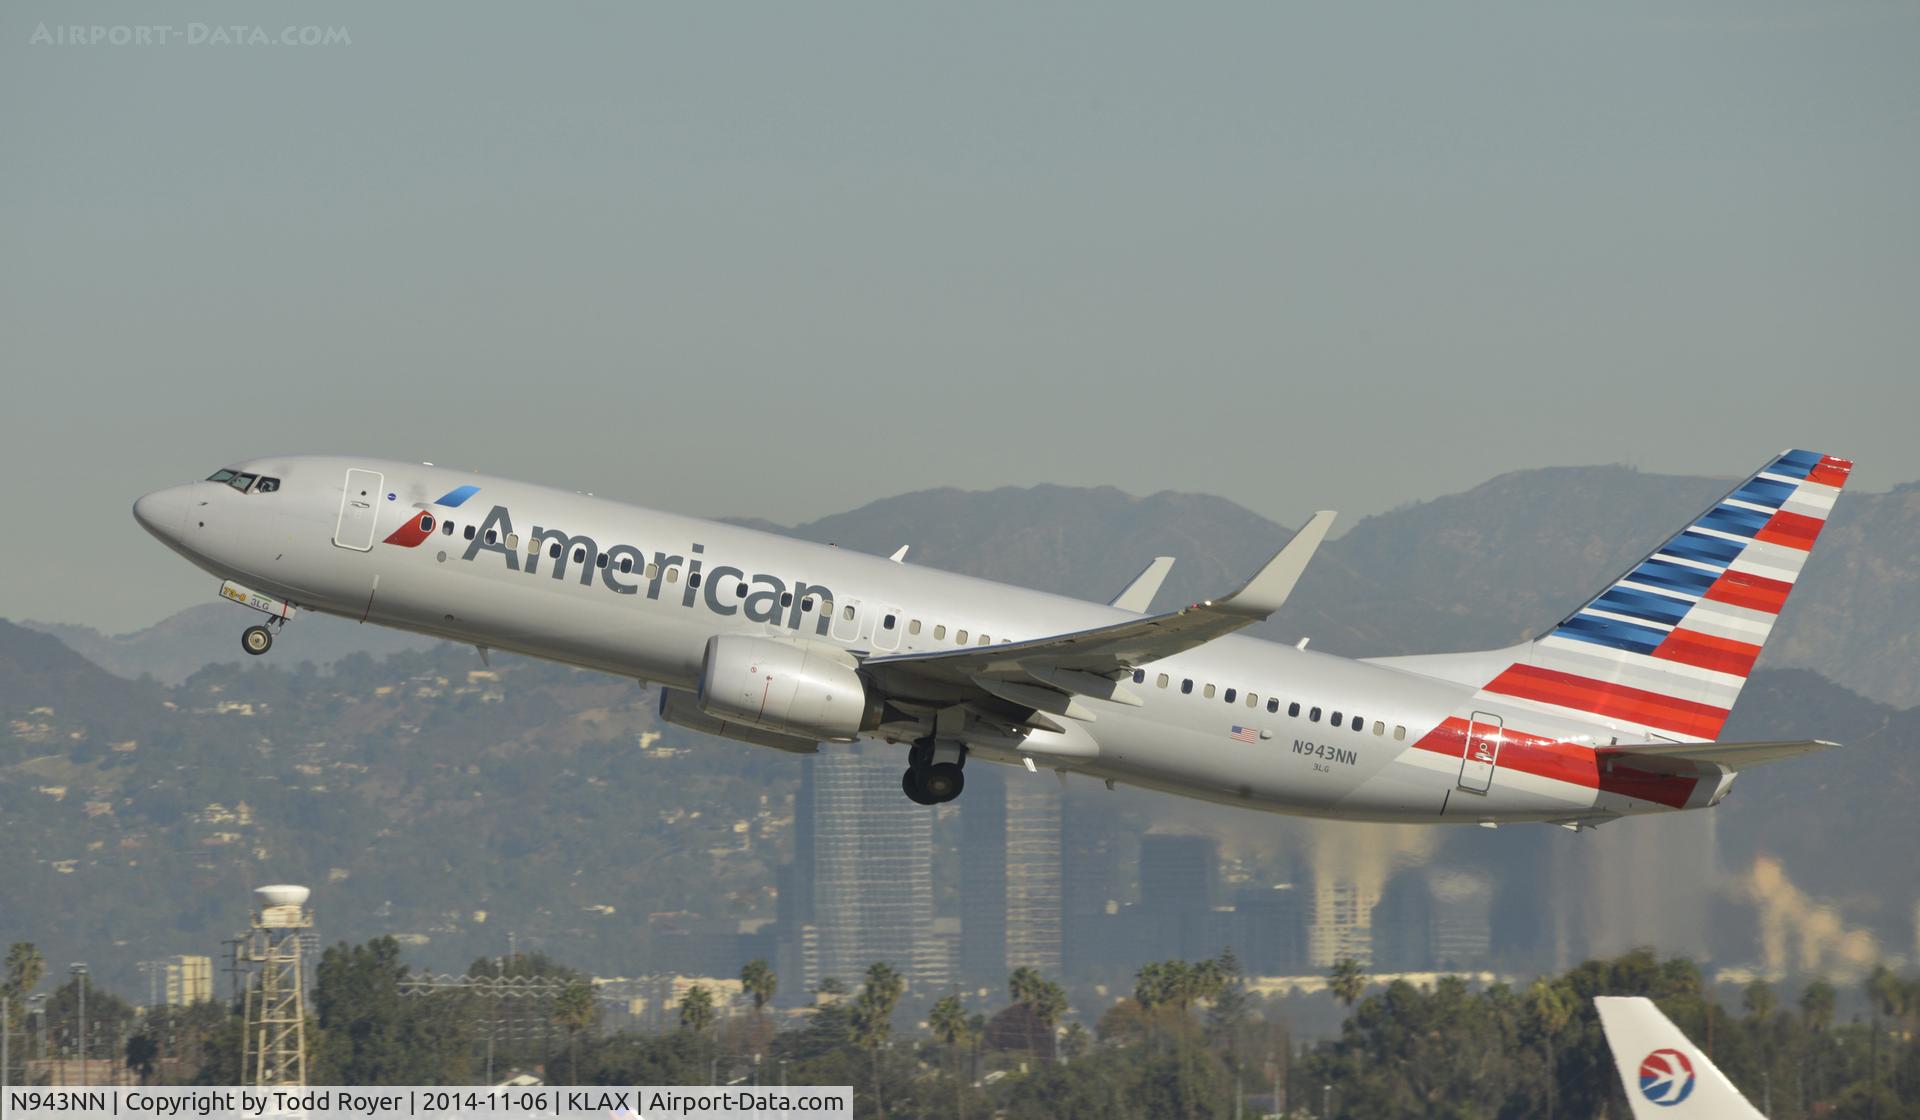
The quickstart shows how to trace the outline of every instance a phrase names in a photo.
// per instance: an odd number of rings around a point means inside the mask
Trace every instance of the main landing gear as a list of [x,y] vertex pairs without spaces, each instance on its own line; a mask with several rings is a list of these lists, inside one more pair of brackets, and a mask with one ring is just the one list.
[[921,805],[934,805],[949,802],[961,794],[965,784],[963,768],[966,752],[964,745],[956,742],[937,742],[930,737],[915,741],[909,752],[909,766],[902,776],[902,790],[910,800]]

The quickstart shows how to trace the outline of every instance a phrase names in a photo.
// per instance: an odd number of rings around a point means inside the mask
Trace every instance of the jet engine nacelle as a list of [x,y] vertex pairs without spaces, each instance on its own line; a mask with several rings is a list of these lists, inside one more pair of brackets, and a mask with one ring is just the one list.
[[700,710],[698,697],[693,693],[664,687],[660,692],[659,714],[664,721],[704,733],[797,754],[813,754],[818,752],[819,745],[816,739],[785,735],[715,718]]
[[810,740],[852,741],[864,726],[878,725],[879,703],[870,701],[866,684],[846,655],[838,649],[809,642],[791,643],[740,635],[717,635],[708,640],[698,698],[701,711],[716,719]]

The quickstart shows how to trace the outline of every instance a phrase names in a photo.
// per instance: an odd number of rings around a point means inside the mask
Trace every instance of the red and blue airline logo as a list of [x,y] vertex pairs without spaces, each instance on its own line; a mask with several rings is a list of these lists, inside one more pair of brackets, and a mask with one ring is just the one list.
[[1673,1049],[1658,1049],[1646,1056],[1640,1065],[1639,1086],[1643,1095],[1654,1104],[1668,1107],[1678,1105],[1688,1098],[1695,1086],[1695,1074],[1691,1063],[1684,1053]]
[[[436,526],[436,518],[430,510],[421,509],[414,517],[397,528],[385,539],[384,543],[411,548],[419,546],[432,534]],[[433,505],[457,508],[479,491],[479,487],[472,485],[463,485],[450,491],[435,501]]]

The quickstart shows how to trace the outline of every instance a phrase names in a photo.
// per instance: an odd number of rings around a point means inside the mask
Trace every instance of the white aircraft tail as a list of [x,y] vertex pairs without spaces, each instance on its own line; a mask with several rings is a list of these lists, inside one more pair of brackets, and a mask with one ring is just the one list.
[[1762,1112],[1757,1111],[1704,1054],[1649,1000],[1643,997],[1598,997],[1594,1000],[1635,1120],[1764,1120]]

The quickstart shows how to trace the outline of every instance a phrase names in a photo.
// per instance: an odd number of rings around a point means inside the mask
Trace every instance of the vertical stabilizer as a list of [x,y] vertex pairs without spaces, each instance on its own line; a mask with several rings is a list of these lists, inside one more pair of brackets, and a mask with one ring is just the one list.
[[1598,997],[1594,1000],[1635,1120],[1764,1120],[1762,1116],[1703,1053],[1648,999],[1641,997]]

